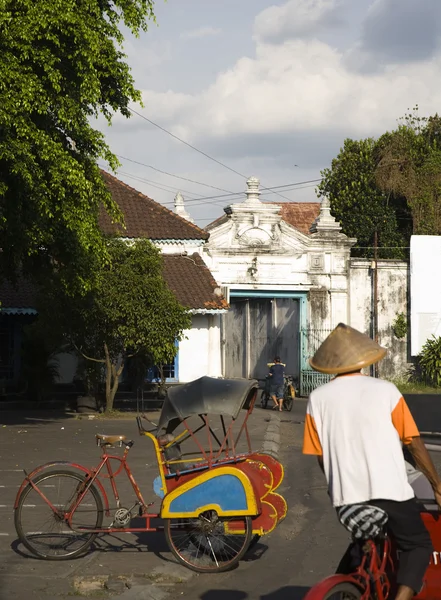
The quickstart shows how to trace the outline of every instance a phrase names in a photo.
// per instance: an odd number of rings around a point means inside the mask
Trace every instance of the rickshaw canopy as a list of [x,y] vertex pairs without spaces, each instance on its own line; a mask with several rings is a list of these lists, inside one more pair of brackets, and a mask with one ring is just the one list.
[[253,395],[251,392],[258,388],[257,380],[239,379],[220,379],[204,376],[198,379],[180,386],[169,388],[162,409],[157,430],[165,428],[171,423],[176,427],[182,420],[195,415],[218,415],[227,416],[236,419],[241,409],[247,409]]

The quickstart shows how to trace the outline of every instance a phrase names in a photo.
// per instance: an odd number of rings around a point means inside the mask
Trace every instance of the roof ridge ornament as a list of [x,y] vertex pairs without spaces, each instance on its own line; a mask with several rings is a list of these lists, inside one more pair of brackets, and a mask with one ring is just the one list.
[[247,189],[246,194],[247,198],[244,204],[261,204],[259,197],[261,193],[260,190],[260,182],[259,178],[253,176],[248,179],[246,183],[247,183]]
[[331,213],[331,206],[329,198],[324,197],[321,203],[319,216],[314,221],[310,228],[310,233],[331,232],[340,232],[342,228],[340,224]]
[[175,196],[174,201],[174,203],[175,213],[184,219],[194,224],[194,220],[191,216],[186,210],[185,207],[184,198],[182,195],[180,191],[179,190]]

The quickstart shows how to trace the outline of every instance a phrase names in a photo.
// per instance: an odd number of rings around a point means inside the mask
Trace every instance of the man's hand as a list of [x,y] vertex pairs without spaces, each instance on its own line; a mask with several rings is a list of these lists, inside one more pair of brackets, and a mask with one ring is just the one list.
[[432,487],[438,507],[441,511],[441,480],[438,474],[431,458],[424,443],[420,437],[413,437],[411,443],[407,445],[407,446],[415,461],[417,467],[426,477],[429,481]]

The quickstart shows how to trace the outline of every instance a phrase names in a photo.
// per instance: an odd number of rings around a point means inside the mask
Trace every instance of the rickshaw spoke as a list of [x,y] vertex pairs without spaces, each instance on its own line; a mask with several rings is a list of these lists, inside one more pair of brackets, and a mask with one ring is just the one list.
[[165,533],[170,549],[178,560],[189,568],[199,572],[218,572],[225,571],[233,567],[247,551],[252,535],[251,519],[247,517],[241,519],[244,525],[243,531],[236,531],[228,525],[236,520],[219,517],[215,511],[207,511],[200,515],[198,519],[191,519],[167,520],[165,526]]
[[206,538],[211,550],[211,552],[216,563],[216,566],[219,567],[219,563],[218,562],[212,546],[211,541],[207,535]]

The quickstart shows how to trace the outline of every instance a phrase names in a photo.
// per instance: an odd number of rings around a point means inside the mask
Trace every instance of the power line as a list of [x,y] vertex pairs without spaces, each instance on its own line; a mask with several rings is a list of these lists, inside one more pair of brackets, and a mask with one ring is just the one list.
[[186,181],[213,189],[231,194],[228,190],[214,186],[201,182],[171,173],[165,171],[144,163],[116,154],[117,157],[135,164],[149,168],[160,173]]
[[[147,183],[151,186],[159,189],[166,192],[173,193],[177,193],[175,192],[179,191],[171,186],[140,177],[124,171],[118,171],[118,174],[125,175],[125,176],[140,182]],[[194,197],[192,199],[196,200],[200,198],[204,198],[202,194],[198,194],[194,192],[191,192],[182,188],[178,190]]]
[[[215,196],[214,197],[189,199],[186,204],[191,207],[202,205],[219,204],[225,205],[225,201],[220,202],[219,198]],[[286,190],[287,192],[300,190],[315,187],[315,185],[305,185],[307,186],[296,187]],[[240,198],[233,198],[228,194],[229,200],[233,201]],[[165,206],[172,205],[172,202],[166,202],[162,204]],[[269,191],[262,194],[263,195],[270,195],[273,191]],[[235,195],[239,196],[246,193],[242,192]],[[289,203],[295,201],[289,200]]]
[[246,179],[246,176],[222,162],[209,155],[205,152],[197,148],[191,144],[180,138],[163,127],[133,109],[129,108],[130,111],[151,124],[180,142],[184,144],[200,154],[216,163],[230,171]]
[[[246,181],[247,176],[239,172],[238,171],[215,158],[179,137],[172,133],[168,130],[133,109],[129,108],[130,111],[159,129],[183,144],[212,161],[232,172],[245,179]],[[278,192],[273,192],[276,194],[289,201],[289,199],[284,196]],[[262,187],[264,190],[269,188]]]
[[[306,184],[315,183],[321,181],[321,179],[315,179],[306,181],[287,184],[281,186],[277,186],[266,188],[264,193],[263,191],[263,195],[267,195],[269,193],[274,189],[278,189],[288,187],[293,189],[283,190],[284,192],[294,191],[297,189],[305,189],[303,188],[298,188],[294,186],[300,186]],[[201,200],[205,200],[218,199],[225,198],[233,196],[239,196],[246,193],[246,191],[241,191],[239,192],[231,193],[220,195],[207,196],[197,199]],[[313,185],[311,186],[304,186],[307,187],[316,187]]]

